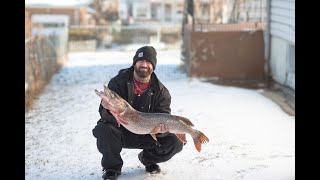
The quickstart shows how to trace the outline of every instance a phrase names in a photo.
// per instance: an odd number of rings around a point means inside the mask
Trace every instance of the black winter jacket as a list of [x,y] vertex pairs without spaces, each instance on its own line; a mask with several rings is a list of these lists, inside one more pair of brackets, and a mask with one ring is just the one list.
[[[142,112],[153,113],[166,113],[170,114],[171,112],[170,103],[171,105],[171,96],[168,90],[158,79],[154,72],[153,74],[152,72],[150,86],[140,97],[141,100],[138,103],[134,101],[135,96],[133,89],[134,89],[133,82],[133,75],[134,67],[132,66],[129,68],[120,70],[118,74],[108,82],[108,87],[115,92],[120,96],[130,103],[130,105],[137,110]],[[99,121],[106,122],[110,123],[117,127],[117,123],[115,119],[110,112],[106,109],[100,104],[99,111],[101,118]]]

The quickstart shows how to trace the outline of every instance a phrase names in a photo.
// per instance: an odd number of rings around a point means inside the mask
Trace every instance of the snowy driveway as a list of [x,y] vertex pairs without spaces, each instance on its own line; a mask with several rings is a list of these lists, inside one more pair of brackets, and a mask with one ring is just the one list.
[[[138,160],[137,155],[141,150],[125,149],[121,152],[124,162],[120,179],[147,179],[164,180],[179,179],[184,180],[188,179],[229,180],[237,179],[256,180],[268,179],[270,180],[295,179],[295,118],[284,113],[279,106],[262,95],[260,90],[249,90],[240,88],[220,86],[202,82],[198,79],[188,79],[185,74],[179,71],[179,50],[174,50],[158,52],[158,63],[156,71],[159,78],[170,91],[172,98],[172,114],[180,115],[189,118],[197,129],[205,133],[211,141],[207,144],[203,145],[201,154],[197,152],[189,135],[187,135],[188,142],[184,149],[170,160],[160,164],[162,171],[160,175],[150,175],[144,172],[144,168]],[[84,180],[92,179],[101,180],[101,169],[100,162],[101,156],[96,147],[96,142],[91,131],[99,118],[98,108],[100,100],[94,93],[94,89],[102,89],[102,85],[115,75],[121,69],[131,65],[134,51],[121,52],[117,51],[108,51],[92,53],[75,53],[69,54],[69,59],[59,73],[55,75],[36,103],[33,110],[25,114],[25,180],[51,180],[59,179],[67,180],[71,179]]]

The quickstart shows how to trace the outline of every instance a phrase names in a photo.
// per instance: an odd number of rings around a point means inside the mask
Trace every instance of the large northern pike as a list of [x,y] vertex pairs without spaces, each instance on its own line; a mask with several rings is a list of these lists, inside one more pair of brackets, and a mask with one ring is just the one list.
[[157,142],[156,136],[153,132],[154,128],[159,126],[160,124],[164,124],[169,132],[175,134],[182,142],[186,143],[186,138],[185,133],[189,134],[193,137],[194,144],[198,152],[202,151],[201,150],[201,145],[204,143],[209,142],[209,140],[203,133],[191,127],[194,126],[190,120],[184,117],[169,114],[165,113],[146,113],[135,110],[130,104],[116,93],[108,88],[105,84],[104,86],[104,91],[95,90],[96,94],[106,102],[107,108],[110,112],[115,118],[117,122],[119,127],[122,125],[128,130],[136,134],[150,134]]

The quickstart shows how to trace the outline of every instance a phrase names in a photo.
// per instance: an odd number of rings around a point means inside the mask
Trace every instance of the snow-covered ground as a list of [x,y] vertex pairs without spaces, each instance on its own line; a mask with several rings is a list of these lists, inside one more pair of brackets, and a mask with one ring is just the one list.
[[[197,129],[205,133],[211,141],[203,146],[201,154],[197,152],[189,135],[187,135],[188,142],[184,149],[170,160],[160,164],[162,170],[161,174],[153,175],[145,173],[143,165],[138,161],[137,154],[142,150],[123,149],[121,153],[124,163],[122,174],[118,179],[152,179],[159,180],[194,179],[227,180],[239,179],[254,180],[280,180],[295,179],[295,118],[284,113],[278,105],[261,94],[262,90],[250,90],[241,88],[221,86],[203,82],[199,79],[191,79],[179,70],[180,54],[179,50],[160,50],[158,54],[158,64],[155,72],[169,90],[172,97],[172,114],[183,116],[189,118]],[[130,50],[124,52],[116,51],[72,53],[65,65],[52,79],[35,105],[33,110],[25,114],[25,180],[49,180],[58,179],[63,180],[78,179],[101,179],[101,156],[96,147],[96,141],[91,132],[99,118],[98,107],[101,99],[94,94],[94,89],[102,90],[104,83],[117,74],[120,69],[131,65],[134,51]]]

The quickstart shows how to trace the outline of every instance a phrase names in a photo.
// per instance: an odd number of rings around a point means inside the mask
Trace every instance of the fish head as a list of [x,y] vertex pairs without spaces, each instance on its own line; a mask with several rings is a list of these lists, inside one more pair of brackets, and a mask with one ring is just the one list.
[[114,112],[122,112],[126,109],[127,105],[126,101],[115,92],[108,88],[107,85],[104,85],[104,91],[105,95],[107,98],[107,102],[109,105],[110,110]]

